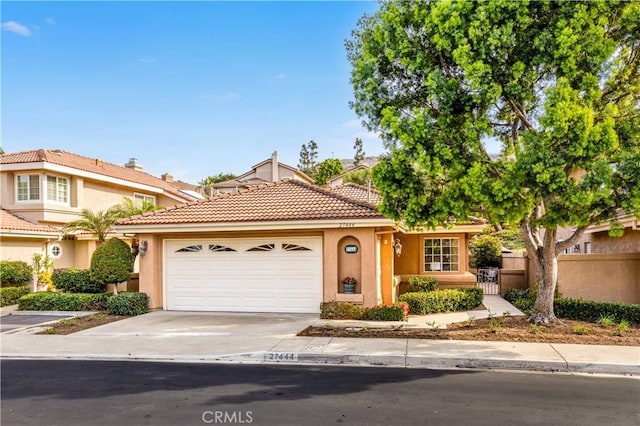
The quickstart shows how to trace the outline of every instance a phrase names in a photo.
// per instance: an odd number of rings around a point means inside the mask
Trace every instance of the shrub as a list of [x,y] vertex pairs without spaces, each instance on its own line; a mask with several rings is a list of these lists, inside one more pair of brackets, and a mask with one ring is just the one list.
[[322,302],[320,305],[321,312],[320,317],[322,319],[358,319],[362,317],[364,309],[363,307],[347,302],[337,302],[334,301],[330,302]]
[[61,269],[53,271],[52,280],[55,287],[64,291],[74,293],[100,293],[105,291],[105,285],[97,283],[91,280],[90,275],[90,271],[86,269],[85,270],[70,268],[72,269]]
[[472,310],[481,304],[483,296],[483,292],[481,288],[475,288],[453,289],[441,290],[430,292],[412,292],[403,294],[399,298],[399,302],[406,302],[409,306],[411,313],[423,315],[433,313],[442,312]]
[[437,279],[431,277],[413,276],[408,279],[408,292],[425,292],[434,291],[437,289],[438,283]]
[[132,292],[121,292],[109,298],[107,303],[108,313],[114,315],[125,315],[129,316],[140,315],[146,313],[148,309],[148,297],[146,293]]
[[91,260],[90,273],[90,277],[92,281],[103,285],[123,282],[128,280],[132,271],[132,259],[131,250],[128,244],[117,238],[113,238],[99,245],[94,252]]
[[112,293],[89,294],[81,293],[66,293],[44,292],[38,292],[25,295],[18,300],[18,310],[53,311],[101,311],[107,309],[107,302]]
[[472,253],[476,259],[476,265],[478,268],[487,267],[496,267],[500,266],[499,261],[501,254],[501,243],[500,239],[494,236],[486,234],[481,234],[474,237],[471,241],[470,248]]
[[397,303],[390,305],[380,305],[370,308],[366,308],[360,318],[364,320],[381,321],[406,321],[409,311],[409,306],[405,303]]
[[627,304],[592,301],[588,301],[577,299],[566,299],[563,298],[554,300],[554,310],[557,317],[596,323],[602,317],[610,317],[616,322],[626,321],[632,324],[640,324],[640,304]]
[[0,306],[7,306],[12,305],[17,303],[18,299],[23,296],[29,293],[30,291],[29,287],[25,286],[18,286],[16,287],[10,287],[0,288]]
[[505,293],[504,299],[511,303],[518,309],[522,312],[526,314],[530,314],[533,308],[535,301],[535,294],[528,288],[524,289],[512,288]]
[[510,288],[505,292],[504,299],[512,303],[516,300],[520,298],[526,298],[530,297],[530,293],[529,288],[522,289],[518,288]]
[[0,284],[21,284],[32,279],[33,275],[33,268],[25,262],[21,261],[0,261]]

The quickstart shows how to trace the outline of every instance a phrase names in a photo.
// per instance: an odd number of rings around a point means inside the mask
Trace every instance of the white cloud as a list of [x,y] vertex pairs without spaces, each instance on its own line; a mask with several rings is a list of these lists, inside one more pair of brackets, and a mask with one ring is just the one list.
[[25,26],[18,23],[14,21],[8,21],[1,24],[0,26],[3,31],[7,31],[15,33],[24,37],[28,37],[31,35],[31,31]]
[[229,101],[237,99],[240,97],[237,93],[232,92],[228,92],[223,95],[208,95],[210,94],[201,95],[201,98],[209,100],[218,101]]
[[277,80],[280,80],[286,78],[287,76],[287,75],[283,73],[279,73],[279,74],[275,76],[276,81]]
[[56,22],[53,18],[49,17],[47,18],[46,18],[45,22],[50,25],[55,25],[56,23]]
[[40,27],[38,25],[32,24],[34,25],[30,25],[30,27],[37,31],[38,30],[40,30]]

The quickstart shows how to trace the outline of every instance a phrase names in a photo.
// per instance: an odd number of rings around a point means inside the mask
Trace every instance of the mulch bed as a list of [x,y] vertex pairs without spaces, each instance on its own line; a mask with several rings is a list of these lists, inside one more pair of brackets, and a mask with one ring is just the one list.
[[80,317],[76,317],[62,320],[49,326],[48,329],[36,334],[44,334],[67,335],[83,330],[91,328],[130,317],[124,316],[112,315],[104,313],[99,313],[97,314]]
[[447,340],[495,341],[578,344],[602,345],[640,346],[640,326],[631,327],[617,335],[618,331],[616,326],[604,326],[586,322],[560,319],[557,323],[537,328],[528,323],[526,317],[507,316],[490,319],[479,319],[462,323],[450,324],[444,329],[378,328],[341,328],[333,326],[315,327],[311,326],[300,332],[297,336],[328,337],[389,338],[405,338]]

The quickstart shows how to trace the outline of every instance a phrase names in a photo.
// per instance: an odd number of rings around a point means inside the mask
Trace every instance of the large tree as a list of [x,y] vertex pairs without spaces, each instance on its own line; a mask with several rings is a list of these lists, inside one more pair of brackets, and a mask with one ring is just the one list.
[[[481,215],[496,223],[517,224],[535,266],[538,295],[530,321],[540,323],[554,322],[553,299],[557,277],[557,256],[578,241],[588,224],[613,221],[620,210],[640,214],[640,2],[552,1],[426,1],[383,2],[375,15],[362,18],[347,45],[355,97],[353,106],[371,130],[379,130],[390,152],[374,170],[374,182],[383,195],[382,212],[415,226],[446,225],[473,215]],[[576,229],[567,239],[558,240],[558,228],[569,227]],[[487,146],[500,143],[502,151],[496,159],[488,154]]]
[[329,158],[324,160],[318,165],[314,183],[317,185],[324,186],[327,184],[328,179],[343,173],[344,169],[341,160],[334,158]]
[[299,159],[298,168],[306,174],[314,179],[317,172],[318,167],[318,163],[317,159],[318,155],[318,145],[313,139],[307,143],[301,146],[301,150],[299,154]]

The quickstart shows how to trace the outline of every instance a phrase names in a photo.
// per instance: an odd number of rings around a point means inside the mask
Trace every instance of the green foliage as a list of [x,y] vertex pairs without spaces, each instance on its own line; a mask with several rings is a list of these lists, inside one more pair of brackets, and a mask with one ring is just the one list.
[[108,299],[107,308],[109,314],[116,315],[124,315],[129,316],[140,315],[146,313],[148,309],[148,297],[146,293],[132,292],[121,292],[116,295],[114,295]]
[[117,207],[113,207],[103,211],[93,211],[85,208],[81,210],[81,218],[66,224],[62,229],[63,233],[86,232],[92,234],[97,238],[99,244],[105,241],[107,236],[116,220],[122,216]]
[[361,138],[356,138],[354,143],[354,147],[353,147],[355,151],[354,156],[354,166],[358,166],[365,158],[365,154],[363,146],[363,142]]
[[21,297],[18,301],[18,310],[48,311],[103,311],[107,309],[107,302],[112,293],[106,293],[90,294],[78,293],[36,292],[38,293],[31,293]]
[[125,197],[122,203],[118,205],[114,206],[109,210],[114,213],[115,218],[127,218],[133,216],[142,214],[147,212],[151,212],[160,208],[150,199],[144,199],[141,205],[137,205],[130,197]]
[[364,320],[379,321],[406,321],[409,313],[409,306],[405,303],[398,303],[390,305],[380,305],[365,309],[360,319]]
[[[542,265],[549,264],[542,256],[556,256],[573,241],[558,241],[556,234],[558,227],[576,227],[578,236],[588,224],[612,221],[620,210],[640,215],[640,75],[638,71],[640,2],[560,1],[550,2],[461,1],[381,2],[378,13],[362,18],[347,44],[355,100],[352,105],[371,131],[379,131],[390,152],[373,170],[373,180],[382,197],[381,211],[387,216],[404,221],[408,226],[447,226],[471,216],[485,217],[493,223],[513,224],[526,231],[530,258]],[[488,154],[487,145],[498,141],[502,149],[497,159]],[[546,292],[552,292],[555,284],[542,275],[537,280]],[[546,231],[547,239],[534,238],[541,231]]]
[[6,287],[0,288],[0,306],[7,306],[16,304],[18,300],[24,295],[29,294],[30,290],[28,286],[17,286],[15,287]]
[[371,178],[371,169],[362,169],[358,170],[354,170],[347,173],[343,176],[343,183],[347,183],[351,182],[363,186],[367,186],[368,182]]
[[132,271],[132,261],[131,250],[128,244],[117,238],[113,238],[97,247],[92,256],[90,270],[90,278],[93,282],[104,285],[118,283],[128,280]]
[[319,305],[321,310],[320,317],[322,319],[358,319],[362,317],[364,310],[362,306],[347,302],[338,302],[333,301],[329,302],[323,302]]
[[40,253],[34,253],[32,257],[32,267],[37,276],[37,282],[40,284],[45,284],[48,286],[52,284],[51,278],[53,267],[53,261],[48,254],[43,255]]
[[408,279],[408,292],[428,292],[437,290],[438,283],[437,279],[432,277],[413,276]]
[[616,323],[613,317],[609,315],[603,315],[595,322],[603,327],[607,327],[611,326],[616,325]]
[[343,167],[342,162],[338,159],[334,158],[330,158],[321,162],[317,167],[317,171],[315,175],[315,184],[318,185],[323,186],[327,184],[327,180],[342,173],[343,171]]
[[32,279],[33,275],[33,268],[25,262],[21,261],[0,261],[0,284],[21,284]]
[[210,195],[212,189],[214,184],[221,182],[234,179],[238,176],[232,173],[218,173],[218,174],[207,177],[201,180],[197,184],[198,188],[202,189],[203,193],[207,195]]
[[299,159],[298,168],[303,172],[312,178],[315,179],[318,167],[317,156],[318,158],[318,144],[313,140],[312,140],[306,144],[307,145],[303,144],[299,155]]
[[595,323],[602,317],[610,317],[616,322],[626,321],[631,324],[640,324],[640,304],[625,304],[582,300],[576,299],[566,299],[562,298],[554,300],[554,307],[557,317],[562,318],[584,321]]
[[411,314],[422,315],[441,312],[460,311],[472,310],[482,303],[483,293],[482,288],[464,288],[462,289],[451,289],[428,292],[417,292],[405,293],[399,297],[399,302],[406,302],[409,306]]
[[87,269],[84,270],[72,268],[70,269],[61,269],[53,271],[52,280],[55,287],[60,290],[73,293],[100,293],[105,291],[105,284],[99,284],[91,280],[90,275],[90,271]]
[[573,334],[582,335],[586,335],[590,333],[591,332],[590,328],[580,324],[577,324],[572,327],[572,332]]
[[501,242],[499,238],[495,236],[486,234],[480,234],[471,238],[470,247],[471,253],[475,256],[477,268],[490,267],[500,267],[501,246]]
[[512,251],[517,252],[521,252],[526,251],[525,245],[520,232],[516,229],[510,228],[499,231],[491,233],[500,240],[502,246]]

